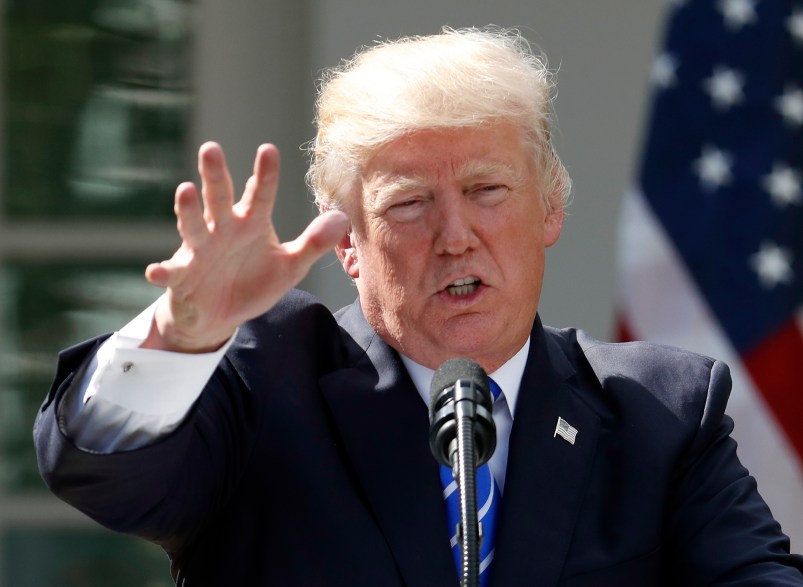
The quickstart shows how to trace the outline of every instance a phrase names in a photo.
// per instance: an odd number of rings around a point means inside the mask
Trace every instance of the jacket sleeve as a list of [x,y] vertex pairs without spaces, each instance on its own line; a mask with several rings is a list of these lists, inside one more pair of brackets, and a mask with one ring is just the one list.
[[[251,462],[251,458],[273,394],[286,393],[275,381],[292,379],[296,375],[314,381],[322,367],[318,354],[332,355],[331,348],[322,349],[320,341],[332,341],[337,327],[328,309],[294,293],[264,316],[245,325],[185,419],[175,430],[153,443],[137,449],[101,454],[79,448],[65,433],[58,416],[58,404],[96,348],[97,341],[81,345],[61,354],[55,381],[36,419],[34,433],[39,468],[45,482],[56,495],[108,528],[142,537],[162,545],[171,554],[179,552],[222,513]],[[240,360],[241,354],[250,357],[247,366]]]
[[137,535],[160,544],[169,550],[175,549],[198,528],[204,512],[215,512],[215,502],[223,500],[231,477],[224,474],[225,469],[233,473],[247,457],[248,445],[253,434],[253,419],[246,416],[252,408],[253,399],[239,387],[237,376],[229,364],[221,364],[182,424],[173,432],[142,448],[104,454],[80,448],[67,435],[59,416],[59,403],[80,374],[83,363],[92,357],[93,345],[86,345],[61,354],[57,379],[35,420],[34,433],[39,468],[46,485],[61,499],[75,507],[103,525],[116,531]]
[[736,443],[731,436],[733,421],[725,413],[731,382],[728,367],[720,362],[714,362],[697,431],[677,465],[667,509],[666,530],[667,542],[667,572],[674,574],[668,584],[703,585],[803,585],[803,557],[789,554],[789,542],[758,492],[756,481],[738,460]]

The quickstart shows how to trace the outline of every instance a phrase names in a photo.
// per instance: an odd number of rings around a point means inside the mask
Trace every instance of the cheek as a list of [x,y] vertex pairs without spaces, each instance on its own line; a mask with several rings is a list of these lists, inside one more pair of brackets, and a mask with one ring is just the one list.
[[387,322],[392,314],[396,316],[414,314],[420,310],[420,304],[426,293],[426,279],[428,263],[425,252],[416,240],[410,240],[395,232],[393,238],[389,238],[382,242],[380,246],[372,246],[368,252],[367,262],[363,264],[363,276],[368,278],[362,280],[360,292],[364,299],[370,299],[379,306]]
[[400,263],[403,259],[403,255],[399,255],[393,235],[384,226],[372,226],[367,238],[360,239],[357,249],[357,253],[360,265],[360,281],[362,288],[361,295],[382,298],[388,295],[395,288],[394,283],[401,268]]
[[543,276],[545,240],[543,221],[539,216],[531,211],[523,212],[517,215],[511,215],[507,217],[501,234],[497,234],[490,245],[494,250],[494,256],[505,269],[505,273],[515,279],[522,289],[530,289],[540,286],[541,280]]
[[391,225],[387,223],[383,223],[373,228],[370,245],[372,257],[386,271],[406,276],[416,267],[422,267],[425,260],[426,239],[419,225]]
[[521,255],[531,254],[544,247],[544,227],[543,216],[528,208],[514,207],[501,218],[496,219],[496,233],[493,241],[499,244],[503,243],[512,252],[512,256],[521,262]]

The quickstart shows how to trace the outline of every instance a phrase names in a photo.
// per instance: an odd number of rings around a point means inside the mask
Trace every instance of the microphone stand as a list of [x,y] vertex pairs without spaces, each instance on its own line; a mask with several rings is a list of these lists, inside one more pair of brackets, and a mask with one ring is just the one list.
[[[481,527],[478,520],[476,489],[476,473],[477,463],[475,442],[474,423],[476,416],[476,405],[471,385],[465,386],[461,385],[462,381],[458,381],[455,387],[456,438],[450,444],[451,464],[458,487],[460,508],[460,523],[458,529],[458,538],[461,542],[462,562],[462,587],[479,587],[479,557],[481,542]],[[452,443],[456,443],[456,449],[452,452]],[[467,397],[466,391],[471,394]]]

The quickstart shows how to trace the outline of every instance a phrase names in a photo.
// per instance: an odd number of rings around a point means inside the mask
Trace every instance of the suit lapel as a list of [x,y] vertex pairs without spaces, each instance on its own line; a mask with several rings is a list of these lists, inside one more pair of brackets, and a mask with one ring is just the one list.
[[[531,336],[531,349],[521,386],[510,441],[505,493],[503,497],[495,555],[493,584],[497,585],[524,584],[551,586],[558,584],[594,456],[599,426],[599,417],[579,399],[575,389],[578,384],[571,362],[554,342],[547,338],[538,320]],[[554,434],[559,416],[579,431],[574,445]]]
[[353,344],[350,354],[349,367],[326,375],[320,382],[323,394],[329,405],[359,485],[364,492],[366,500],[393,553],[406,586],[419,586],[455,584],[456,571],[451,557],[437,465],[429,450],[428,437],[429,426],[427,410],[396,353],[381,340],[365,320],[359,307],[357,302],[338,318]]

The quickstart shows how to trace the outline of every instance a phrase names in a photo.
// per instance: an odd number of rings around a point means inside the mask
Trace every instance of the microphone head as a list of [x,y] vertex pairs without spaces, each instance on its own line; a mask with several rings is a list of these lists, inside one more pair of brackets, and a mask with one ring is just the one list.
[[466,358],[454,358],[446,361],[434,372],[430,390],[430,406],[435,405],[437,396],[445,389],[449,387],[454,386],[457,380],[466,380],[470,381],[479,389],[484,391],[484,395],[490,396],[490,383],[487,375],[483,368],[473,360]]
[[[451,454],[455,447],[457,432],[455,406],[458,401],[467,401],[473,403],[474,413],[473,421],[474,439],[478,466],[486,462],[492,455],[496,445],[496,434],[492,413],[493,403],[488,376],[480,365],[468,358],[454,358],[446,361],[435,371],[431,385],[429,410],[430,422],[430,448],[437,461],[451,467]],[[456,394],[459,383],[460,394]]]

